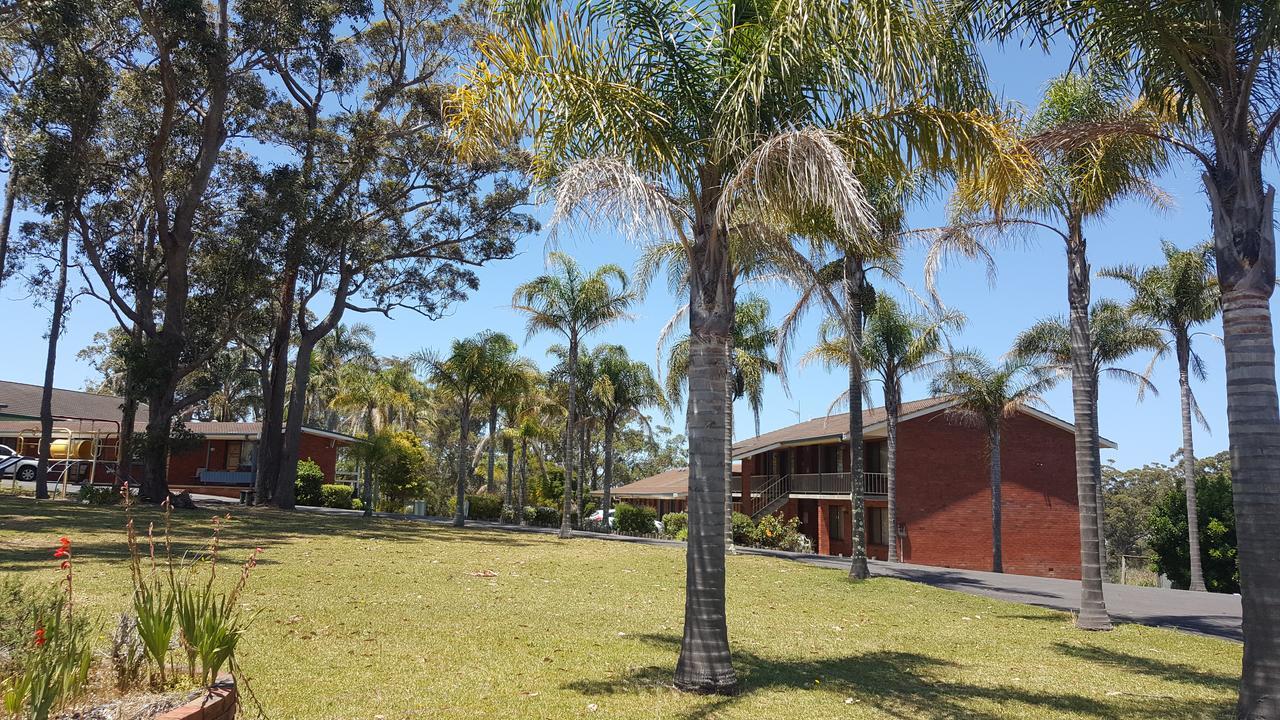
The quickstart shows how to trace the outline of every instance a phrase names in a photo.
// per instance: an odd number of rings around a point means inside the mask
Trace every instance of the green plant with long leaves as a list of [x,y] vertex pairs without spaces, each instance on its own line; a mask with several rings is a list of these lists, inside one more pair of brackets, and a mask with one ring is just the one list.
[[990,105],[975,48],[934,4],[892,1],[870,5],[831,0],[782,0],[766,3],[726,0],[611,2],[601,0],[503,3],[497,15],[501,30],[480,40],[475,64],[463,72],[464,82],[449,104],[463,150],[481,154],[526,132],[531,134],[535,174],[556,206],[551,225],[582,217],[617,226],[627,238],[678,241],[688,266],[690,349],[688,423],[690,439],[690,512],[684,635],[675,674],[678,688],[729,693],[738,684],[729,653],[724,597],[728,350],[734,316],[735,236],[785,243],[791,226],[818,212],[828,217],[835,233],[852,236],[874,224],[850,157],[889,146],[924,155],[970,157],[962,148],[991,147],[992,126],[978,110]]
[[1193,159],[1202,172],[1211,212],[1216,268],[1221,290],[1226,358],[1227,415],[1239,548],[1245,650],[1237,713],[1239,717],[1280,717],[1280,631],[1280,579],[1275,548],[1280,546],[1280,483],[1275,482],[1274,458],[1280,455],[1280,402],[1276,391],[1274,342],[1270,302],[1276,280],[1275,188],[1263,179],[1264,160],[1275,148],[1280,115],[1280,8],[1271,0],[1134,3],[1127,0],[1020,0],[992,4],[994,30],[1004,36],[1029,32],[1041,40],[1065,37],[1095,63],[1113,63],[1129,72],[1146,98],[1162,111],[1147,122],[1085,122],[1066,127],[1042,139],[1047,144],[1073,147],[1101,136],[1135,136],[1153,138]]
[[1221,312],[1219,285],[1214,273],[1213,248],[1207,244],[1183,250],[1166,241],[1162,243],[1164,265],[1142,268],[1132,265],[1105,268],[1098,274],[1125,282],[1132,294],[1126,310],[1164,333],[1152,363],[1172,349],[1178,365],[1181,416],[1183,481],[1188,523],[1189,590],[1206,591],[1202,563],[1196,499],[1196,470],[1193,434],[1193,414],[1207,430],[1208,425],[1198,406],[1191,384],[1192,377],[1204,382],[1206,375],[1203,359],[1193,350],[1193,338],[1206,333],[1194,329],[1213,320]]
[[578,424],[578,367],[581,357],[581,342],[587,336],[609,325],[626,318],[637,297],[630,288],[628,275],[617,265],[607,264],[588,272],[566,253],[553,252],[548,254],[546,261],[548,272],[518,286],[513,295],[512,306],[526,315],[528,335],[549,332],[559,334],[566,339],[567,405],[565,456],[566,476],[560,535],[564,539],[571,535],[570,521],[574,503],[571,489],[574,485],[576,461],[574,437]]
[[[867,314],[856,362],[876,377],[866,377],[859,392],[869,398],[871,382],[877,379],[882,386],[887,432],[887,519],[889,528],[897,528],[896,477],[898,422],[901,415],[902,384],[910,376],[927,371],[946,355],[946,332],[963,327],[964,316],[954,311],[938,310],[930,315],[908,311],[889,295],[879,294]],[[819,361],[828,366],[848,367],[851,363],[848,338],[844,334],[844,323],[837,318],[828,318],[822,325],[818,344],[802,357],[802,364]],[[900,560],[897,538],[893,531],[886,559],[892,563]],[[845,392],[835,402],[848,402],[850,396]]]
[[1145,106],[1131,97],[1121,78],[1098,72],[1085,75],[1069,74],[1050,81],[1039,109],[1023,123],[1024,148],[1039,151],[1036,165],[1010,185],[1006,164],[998,157],[985,170],[962,179],[951,199],[951,225],[935,237],[926,260],[926,282],[933,288],[938,268],[952,255],[983,259],[992,273],[995,267],[990,248],[995,243],[1025,240],[1030,233],[1043,231],[1061,240],[1066,250],[1067,298],[1071,348],[1071,378],[1076,439],[1076,464],[1081,540],[1081,608],[1075,623],[1082,629],[1105,630],[1111,627],[1102,588],[1102,540],[1096,486],[1100,479],[1094,381],[1090,361],[1090,273],[1087,255],[1085,226],[1125,199],[1147,199],[1158,207],[1166,203],[1165,195],[1149,180],[1164,167],[1167,159],[1163,147],[1153,139],[1134,136],[1099,138],[1090,144],[1050,150],[1025,140],[1078,122],[1139,122],[1148,116]]
[[961,350],[950,354],[930,383],[930,392],[935,395],[950,395],[956,402],[945,411],[947,415],[980,427],[987,435],[992,511],[992,571],[1003,572],[1002,532],[1002,478],[1001,465],[1002,421],[1025,408],[1043,404],[1043,395],[1056,381],[1055,375],[1036,362],[1012,356],[997,364],[992,363],[976,350]]
[[605,345],[595,348],[597,376],[591,390],[591,395],[602,408],[604,459],[603,487],[601,507],[606,524],[612,502],[615,439],[622,426],[629,420],[637,420],[647,425],[647,420],[641,411],[647,407],[666,405],[662,390],[647,363],[631,360],[625,348],[619,345]]

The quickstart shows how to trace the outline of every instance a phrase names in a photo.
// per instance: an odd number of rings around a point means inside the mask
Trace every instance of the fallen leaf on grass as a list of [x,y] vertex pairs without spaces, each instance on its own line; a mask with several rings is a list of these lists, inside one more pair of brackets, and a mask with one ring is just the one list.
[[487,569],[480,572],[475,572],[469,573],[470,576],[477,577],[484,577],[489,578],[499,576],[496,572]]

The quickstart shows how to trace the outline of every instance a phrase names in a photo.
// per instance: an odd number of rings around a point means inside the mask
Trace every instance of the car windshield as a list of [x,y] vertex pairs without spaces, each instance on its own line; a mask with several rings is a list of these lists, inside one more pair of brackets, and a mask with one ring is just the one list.
[[6,445],[0,445],[0,457],[9,456],[16,454],[13,449]]

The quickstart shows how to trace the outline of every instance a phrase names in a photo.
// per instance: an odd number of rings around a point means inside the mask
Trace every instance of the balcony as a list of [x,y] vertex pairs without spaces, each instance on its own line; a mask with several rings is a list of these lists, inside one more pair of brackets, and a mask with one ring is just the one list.
[[[852,490],[851,473],[796,473],[789,476],[789,495],[794,496],[849,496]],[[865,472],[864,477],[864,492],[867,497],[880,498],[887,496],[888,488],[888,478],[886,473]],[[753,489],[766,487],[777,480],[777,476],[761,476],[753,479]],[[734,489],[738,490],[738,484],[735,480]]]

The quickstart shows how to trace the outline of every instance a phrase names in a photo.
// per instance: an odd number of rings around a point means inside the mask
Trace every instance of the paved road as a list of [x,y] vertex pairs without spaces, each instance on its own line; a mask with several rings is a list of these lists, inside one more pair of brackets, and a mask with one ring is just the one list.
[[[1242,641],[1240,597],[1231,595],[1108,584],[1104,586],[1105,601],[1113,620],[1174,629]],[[898,578],[950,590],[1070,612],[1079,611],[1080,585],[1079,581],[993,573],[871,561],[872,575]],[[742,553],[773,557],[846,572],[849,560],[843,558],[747,548],[741,548]],[[604,540],[680,547],[685,543],[669,540],[577,532],[576,536]],[[556,529],[510,526],[496,523],[471,521],[468,526],[512,532],[555,533]],[[359,515],[358,511],[317,508],[298,508],[303,511],[326,514]],[[205,505],[236,502],[215,496],[192,496]],[[434,524],[449,524],[448,518],[406,518]],[[406,516],[378,513],[379,516],[402,519]]]

